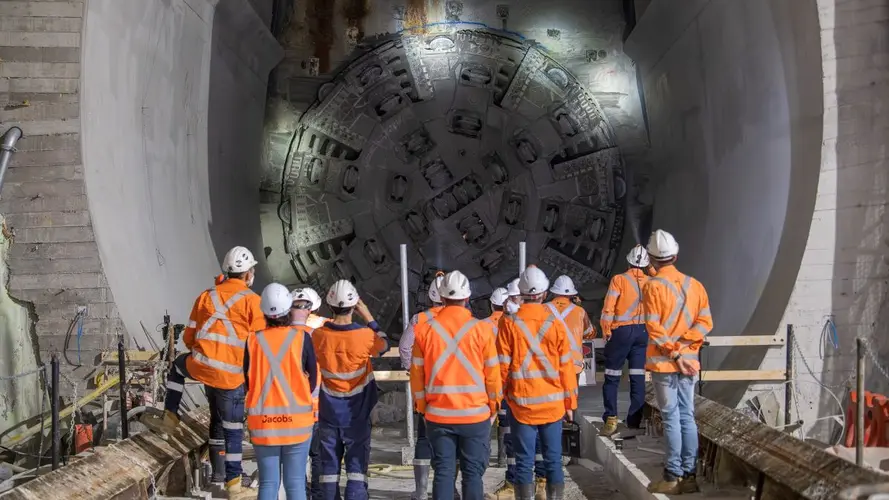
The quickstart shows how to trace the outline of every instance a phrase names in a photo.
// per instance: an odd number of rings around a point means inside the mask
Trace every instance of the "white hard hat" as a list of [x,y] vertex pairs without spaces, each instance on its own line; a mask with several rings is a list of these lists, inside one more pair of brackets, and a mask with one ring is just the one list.
[[227,253],[224,258],[222,267],[224,272],[229,273],[243,273],[248,271],[258,264],[253,255],[247,248],[240,246],[236,246]]
[[508,297],[509,294],[506,288],[501,287],[494,290],[490,297],[490,301],[493,305],[498,306],[502,306]]
[[436,276],[432,283],[430,283],[428,294],[429,299],[433,302],[437,303],[441,303],[442,301],[440,296],[440,292],[439,288],[444,279],[444,275]]
[[346,308],[355,306],[359,300],[359,296],[356,288],[349,280],[339,280],[330,287],[327,295],[326,300],[329,305],[336,307]]
[[508,296],[512,297],[521,295],[519,288],[519,278],[516,278],[507,285]]
[[549,287],[549,281],[544,272],[534,265],[529,265],[521,275],[518,284],[519,289],[523,295],[537,295],[546,292]]
[[469,279],[464,274],[459,271],[452,271],[444,276],[441,283],[438,287],[439,292],[442,298],[453,300],[461,300],[469,298],[471,294]]
[[571,278],[566,275],[560,275],[554,282],[549,291],[558,295],[569,296],[573,296],[578,294]]
[[261,295],[260,307],[262,312],[266,317],[273,318],[277,318],[285,315],[289,313],[291,309],[293,300],[291,294],[286,287],[278,283],[271,283],[264,288]]
[[637,245],[627,254],[627,262],[631,265],[636,267],[643,268],[648,267],[650,263],[648,253],[641,245]]
[[293,301],[307,301],[311,303],[311,311],[315,311],[319,309],[321,305],[321,299],[318,293],[313,289],[309,287],[302,288],[296,288],[291,293]]
[[651,234],[647,247],[647,251],[649,255],[657,260],[666,260],[678,255],[679,247],[674,237],[668,232],[659,229]]

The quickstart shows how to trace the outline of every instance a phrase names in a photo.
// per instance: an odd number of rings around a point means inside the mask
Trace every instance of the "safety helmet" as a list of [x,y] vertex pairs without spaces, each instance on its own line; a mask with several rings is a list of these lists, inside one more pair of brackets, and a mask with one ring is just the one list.
[[678,255],[679,247],[674,237],[668,232],[659,229],[651,234],[647,247],[648,254],[657,260],[667,260]]
[[523,295],[537,295],[546,292],[549,287],[549,281],[544,272],[534,265],[529,265],[521,275],[520,277],[518,286],[520,291]]
[[437,288],[441,297],[445,299],[454,300],[461,300],[469,298],[471,294],[469,279],[461,272],[455,270],[445,275]]
[[443,274],[438,274],[429,286],[428,295],[429,299],[433,302],[438,303],[442,302],[439,288],[444,279],[445,275]]
[[243,273],[248,271],[258,264],[253,255],[247,248],[240,246],[236,246],[230,250],[224,257],[222,266],[225,273]]
[[641,245],[636,245],[627,255],[627,262],[632,266],[640,268],[644,268],[648,267],[650,263],[648,253]]
[[498,306],[502,306],[508,297],[509,294],[506,288],[499,287],[495,289],[492,293],[490,297],[490,301],[493,305]]
[[560,275],[554,282],[549,291],[555,294],[565,296],[573,296],[578,294],[571,278],[566,275]]
[[508,296],[511,297],[522,295],[519,289],[519,283],[520,279],[516,278],[507,285]]
[[355,306],[359,300],[359,296],[356,288],[349,280],[339,280],[330,287],[327,295],[326,300],[329,305],[335,307],[346,308]]
[[321,305],[321,298],[315,290],[309,287],[295,288],[291,293],[293,301],[307,301],[311,303],[311,311],[315,311],[319,309]]
[[289,313],[291,309],[293,300],[291,294],[284,285],[277,283],[271,283],[264,288],[261,294],[261,298],[260,307],[262,312],[266,317],[273,318],[277,318],[285,315]]

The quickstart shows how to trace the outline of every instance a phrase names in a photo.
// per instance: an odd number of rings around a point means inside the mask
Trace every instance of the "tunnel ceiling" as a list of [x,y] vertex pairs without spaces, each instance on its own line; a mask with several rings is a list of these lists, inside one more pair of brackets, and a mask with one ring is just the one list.
[[550,274],[570,274],[586,300],[601,300],[623,236],[626,184],[620,155],[612,133],[595,100],[571,73],[529,42],[485,30],[453,30],[396,37],[363,54],[319,90],[318,100],[303,116],[293,138],[284,171],[281,216],[287,250],[299,280],[322,289],[339,277],[354,280],[378,319],[386,325],[400,315],[398,244],[408,243],[414,308],[424,305],[427,285],[437,269],[461,269],[472,281],[476,310],[486,310],[484,296],[518,275],[517,242],[528,241],[528,263],[536,263]]

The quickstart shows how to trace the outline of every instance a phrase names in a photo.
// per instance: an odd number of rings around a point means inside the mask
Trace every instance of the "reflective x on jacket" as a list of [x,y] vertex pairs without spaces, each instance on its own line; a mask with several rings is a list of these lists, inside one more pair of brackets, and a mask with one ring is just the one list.
[[595,333],[588,315],[583,308],[575,304],[568,297],[557,297],[547,304],[557,321],[563,324],[569,334],[568,338],[571,345],[572,355],[576,373],[583,371],[583,356],[582,347],[583,339],[591,337]]
[[630,268],[626,272],[614,276],[609,285],[600,319],[600,325],[604,336],[608,336],[613,330],[622,326],[645,323],[645,315],[642,302],[642,291],[649,278],[641,268]]

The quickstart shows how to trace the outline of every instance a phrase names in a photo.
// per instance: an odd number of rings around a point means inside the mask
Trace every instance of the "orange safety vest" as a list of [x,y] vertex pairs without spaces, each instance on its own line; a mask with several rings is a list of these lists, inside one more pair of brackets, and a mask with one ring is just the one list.
[[366,327],[354,330],[340,331],[324,326],[313,331],[312,340],[320,369],[321,379],[320,390],[330,396],[345,398],[361,393],[370,382],[374,381],[373,370],[370,358],[382,352],[388,346],[385,338]]
[[650,278],[643,291],[643,300],[646,313],[645,323],[649,337],[647,352],[646,369],[653,372],[674,373],[680,370],[674,360],[678,357],[690,360],[700,370],[700,365],[698,356],[705,337],[712,329],[713,325],[707,293],[702,284],[693,278],[678,271],[674,266],[670,265],[661,268],[655,277]]
[[313,426],[312,389],[302,365],[302,357],[304,342],[308,328],[303,326],[287,326],[267,329],[250,336],[247,342],[249,357],[249,374],[250,386],[246,396],[247,423],[253,445],[283,446],[301,443],[309,440]]
[[481,422],[496,414],[499,402],[502,398],[502,387],[493,332],[489,323],[472,318],[471,312],[463,306],[446,306],[439,311],[435,318],[416,327],[410,376],[411,389],[414,393],[417,411],[429,421],[442,424],[468,424]]
[[568,338],[571,346],[573,361],[575,365],[575,372],[579,373],[583,371],[583,354],[582,347],[583,339],[594,333],[593,327],[585,310],[581,307],[573,303],[569,298],[563,297],[558,297],[546,304],[558,322],[560,322],[569,334]]
[[238,279],[228,279],[214,287],[203,292],[195,301],[184,335],[183,341],[191,353],[186,362],[186,367],[191,377],[211,387],[219,389],[234,389],[244,384],[243,364],[244,360],[244,350],[249,333],[265,328],[265,320],[260,308],[260,297],[248,288],[245,281]]
[[504,313],[503,311],[494,311],[491,315],[483,320],[491,324],[493,332],[495,339],[499,330],[499,322]]
[[642,269],[631,268],[624,273],[613,276],[609,285],[600,319],[600,325],[605,336],[615,329],[622,326],[645,323],[645,315],[642,304],[642,291],[649,278]]
[[444,307],[445,306],[434,306],[415,315],[415,325],[423,324],[435,318]]
[[568,330],[556,319],[548,305],[536,303],[524,303],[515,315],[504,315],[501,319],[497,344],[502,377],[505,382],[505,396],[515,418],[526,425],[540,425],[555,422],[563,418],[567,410],[574,410],[577,406],[577,382]]

